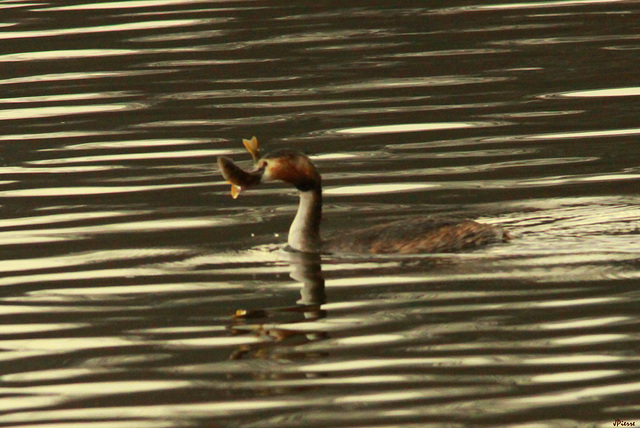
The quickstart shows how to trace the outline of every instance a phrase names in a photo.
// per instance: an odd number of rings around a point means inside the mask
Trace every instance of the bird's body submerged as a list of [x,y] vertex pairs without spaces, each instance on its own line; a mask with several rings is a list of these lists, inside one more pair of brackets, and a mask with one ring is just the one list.
[[227,158],[219,157],[218,161],[222,174],[232,185],[232,194],[235,198],[242,189],[253,187],[263,181],[282,180],[295,186],[299,191],[300,201],[297,213],[289,231],[288,244],[292,250],[312,253],[325,252],[355,253],[407,254],[451,252],[475,248],[487,244],[508,241],[509,235],[500,228],[470,220],[460,220],[426,217],[398,221],[357,230],[350,230],[324,242],[320,236],[320,223],[322,215],[322,198],[321,177],[311,160],[306,155],[292,151],[279,151],[259,158],[256,139],[243,141],[256,162],[256,168],[252,171],[244,171]]
[[396,221],[391,223],[372,226],[367,228],[341,234],[336,238],[327,240],[322,247],[332,252],[370,253],[379,254],[410,254],[443,253],[452,252],[476,248],[491,243],[502,242],[507,238],[502,229],[470,220],[459,220],[424,217]]

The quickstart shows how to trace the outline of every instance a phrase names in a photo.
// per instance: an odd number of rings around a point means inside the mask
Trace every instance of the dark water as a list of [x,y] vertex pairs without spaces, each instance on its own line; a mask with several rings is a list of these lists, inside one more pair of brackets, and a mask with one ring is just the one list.
[[[616,420],[640,424],[640,202],[639,3],[632,1],[458,2],[150,1],[98,3],[0,1],[0,425],[9,427],[251,427],[492,426],[535,427],[612,426]],[[304,149],[314,157],[325,182],[325,228],[328,232],[417,215],[464,215],[507,227],[516,238],[510,243],[462,254],[409,257],[327,257],[314,261],[280,251],[297,202],[295,192],[281,185],[264,186],[233,200],[214,163],[218,154],[248,161],[240,140],[255,135],[265,147]]]

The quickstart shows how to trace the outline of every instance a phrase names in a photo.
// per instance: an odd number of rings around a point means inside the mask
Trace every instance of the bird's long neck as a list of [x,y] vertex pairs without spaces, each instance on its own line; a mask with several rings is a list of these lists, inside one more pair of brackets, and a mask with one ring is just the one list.
[[289,231],[288,239],[288,243],[290,247],[298,251],[314,253],[320,251],[321,244],[320,231],[320,225],[322,213],[322,192],[320,186],[312,189],[299,192],[300,200],[298,210]]

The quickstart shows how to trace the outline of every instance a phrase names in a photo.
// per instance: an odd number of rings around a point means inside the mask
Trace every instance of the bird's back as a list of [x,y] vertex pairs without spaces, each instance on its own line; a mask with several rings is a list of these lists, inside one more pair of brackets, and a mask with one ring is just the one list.
[[325,241],[323,248],[328,252],[343,253],[406,254],[443,253],[471,249],[488,244],[507,241],[510,237],[501,228],[468,220],[447,219],[426,217],[398,221],[386,224],[372,226],[364,229],[343,233]]

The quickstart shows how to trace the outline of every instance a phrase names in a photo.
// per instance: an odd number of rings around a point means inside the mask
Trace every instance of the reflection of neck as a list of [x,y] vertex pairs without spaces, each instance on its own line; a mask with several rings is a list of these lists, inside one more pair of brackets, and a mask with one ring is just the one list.
[[310,190],[299,192],[300,201],[297,213],[291,226],[289,231],[288,242],[289,246],[296,250],[304,252],[319,252],[321,243],[320,236],[320,225],[322,210],[322,195],[321,188],[317,187]]
[[322,316],[319,306],[325,303],[326,299],[324,288],[325,282],[322,272],[321,265],[321,255],[317,253],[291,252],[286,252],[291,269],[290,276],[293,280],[303,284],[301,291],[301,297],[296,303],[307,306],[318,306],[316,309],[310,308],[305,309],[305,318],[318,318]]

